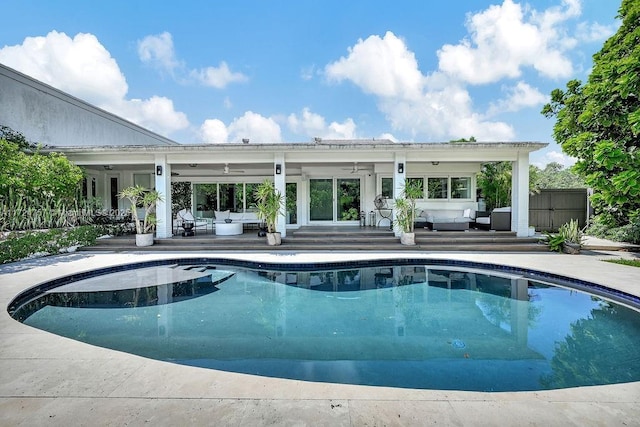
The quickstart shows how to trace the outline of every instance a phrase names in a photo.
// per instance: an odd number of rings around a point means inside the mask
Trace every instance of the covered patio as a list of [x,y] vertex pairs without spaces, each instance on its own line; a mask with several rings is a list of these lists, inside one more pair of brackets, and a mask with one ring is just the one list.
[[[129,207],[116,196],[122,188],[132,185],[140,185],[160,191],[165,199],[157,206],[157,238],[166,238],[175,234],[171,184],[184,183],[191,193],[188,205],[178,207],[190,209],[196,218],[215,222],[217,211],[245,215],[253,211],[253,188],[265,179],[272,179],[277,190],[285,196],[285,211],[279,218],[278,229],[285,238],[288,231],[304,226],[358,226],[364,214],[365,221],[388,224],[393,217],[393,200],[400,197],[405,180],[418,180],[425,193],[416,206],[421,210],[479,210],[476,176],[485,162],[511,161],[513,168],[510,229],[520,237],[528,236],[528,154],[546,145],[539,143],[396,143],[386,140],[371,140],[325,141],[317,139],[310,142],[278,144],[244,142],[236,144],[198,145],[91,147],[56,147],[73,161],[87,170],[86,195],[102,200],[105,207],[124,211]],[[377,197],[383,199],[386,206],[382,210],[374,203]]]

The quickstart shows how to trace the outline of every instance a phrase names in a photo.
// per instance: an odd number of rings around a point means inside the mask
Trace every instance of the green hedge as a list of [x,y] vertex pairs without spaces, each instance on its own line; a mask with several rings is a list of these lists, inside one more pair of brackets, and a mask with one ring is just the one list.
[[57,254],[65,250],[70,247],[91,245],[95,243],[96,239],[108,231],[102,226],[85,225],[66,229],[54,229],[43,231],[32,231],[21,233],[10,233],[6,240],[0,242],[0,263],[3,264],[31,257],[35,255],[40,256]]

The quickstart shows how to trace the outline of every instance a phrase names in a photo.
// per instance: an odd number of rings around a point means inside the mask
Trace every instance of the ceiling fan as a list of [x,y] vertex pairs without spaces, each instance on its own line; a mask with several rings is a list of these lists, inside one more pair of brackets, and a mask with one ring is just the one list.
[[342,168],[342,170],[348,170],[353,174],[364,171],[369,170],[368,168],[363,168],[359,166],[357,161],[355,161],[354,163],[353,161],[353,166],[350,168]]
[[222,171],[223,174],[236,173],[242,173],[246,172],[244,170],[236,169],[232,169],[230,168],[228,163],[225,163],[224,167]]

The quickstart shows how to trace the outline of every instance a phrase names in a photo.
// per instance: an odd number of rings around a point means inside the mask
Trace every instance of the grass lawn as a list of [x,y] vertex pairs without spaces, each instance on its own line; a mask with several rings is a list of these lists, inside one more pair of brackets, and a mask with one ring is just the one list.
[[620,259],[616,259],[612,260],[605,260],[608,262],[619,264],[632,266],[636,267],[640,267],[640,259],[636,260]]

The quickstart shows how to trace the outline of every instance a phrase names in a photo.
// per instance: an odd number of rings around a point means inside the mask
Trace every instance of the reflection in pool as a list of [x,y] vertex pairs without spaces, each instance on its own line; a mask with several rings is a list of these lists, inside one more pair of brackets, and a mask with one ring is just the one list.
[[457,266],[418,264],[398,265],[343,266],[312,271],[304,268],[252,269],[229,265],[169,265],[130,270],[80,280],[52,289],[11,310],[14,317],[32,326],[88,343],[165,361],[222,370],[313,381],[415,388],[490,391],[537,390],[636,381],[640,380],[640,314],[631,308],[583,292],[535,280],[516,272],[492,271]]

